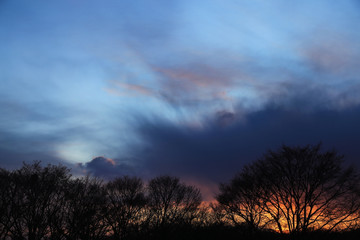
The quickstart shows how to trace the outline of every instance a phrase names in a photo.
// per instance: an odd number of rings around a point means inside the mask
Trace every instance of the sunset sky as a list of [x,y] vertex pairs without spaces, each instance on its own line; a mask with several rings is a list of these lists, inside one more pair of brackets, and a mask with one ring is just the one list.
[[297,0],[239,0],[235,1],[211,0],[118,0],[98,1],[82,0],[40,1],[0,0],[0,167],[11,169],[20,167],[23,161],[40,160],[45,163],[64,164],[72,168],[74,174],[89,174],[106,178],[127,174],[140,176],[146,179],[163,174],[170,174],[201,187],[206,198],[215,191],[218,183],[230,179],[243,165],[260,157],[269,149],[278,149],[282,144],[297,145],[323,143],[323,150],[335,148],[344,155],[347,162],[360,165],[360,0]]

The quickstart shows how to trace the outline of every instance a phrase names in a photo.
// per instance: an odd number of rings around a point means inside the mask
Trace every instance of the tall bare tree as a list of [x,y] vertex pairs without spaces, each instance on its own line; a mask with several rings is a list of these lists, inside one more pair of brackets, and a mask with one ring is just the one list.
[[[243,171],[232,180],[232,184],[242,186],[234,188],[221,188],[221,193],[218,198],[220,204],[234,206],[239,205],[231,211],[240,215],[242,206],[246,203],[246,199],[242,199],[235,196],[253,196],[256,201],[258,213],[272,220],[279,232],[305,232],[311,229],[331,230],[350,227],[358,221],[360,207],[359,196],[360,186],[359,188],[360,179],[358,173],[351,167],[343,168],[343,157],[335,151],[320,152],[320,145],[312,146],[308,145],[304,147],[294,147],[284,146],[276,152],[270,151],[257,161],[245,167]],[[255,189],[245,190],[248,183],[254,184]],[[222,201],[227,195],[231,195],[230,202]],[[235,201],[240,200],[240,205]],[[243,220],[246,221],[246,215]]]
[[38,161],[31,164],[24,163],[23,167],[16,171],[8,173],[6,177],[5,190],[6,195],[1,194],[2,201],[6,203],[4,215],[5,217],[4,221],[6,228],[6,234],[12,239],[27,239],[31,240],[44,239],[44,237],[52,237],[57,240],[54,233],[51,229],[52,224],[57,215],[62,209],[61,201],[64,197],[64,186],[70,177],[69,171],[66,167],[50,165],[42,167]]
[[105,196],[106,194],[101,180],[87,176],[87,177],[74,179],[70,182],[66,196],[67,200],[67,204],[64,208],[66,212],[67,217],[65,222],[66,236],[67,239],[91,239],[98,240],[105,239],[108,231],[104,215],[107,211],[106,200]]
[[141,179],[136,177],[131,177],[125,176],[120,178],[117,178],[107,183],[106,187],[107,199],[107,212],[105,215],[106,222],[111,228],[113,235],[116,239],[124,239],[128,235],[135,232],[139,231],[142,221],[144,217],[144,209],[146,202],[144,185]]

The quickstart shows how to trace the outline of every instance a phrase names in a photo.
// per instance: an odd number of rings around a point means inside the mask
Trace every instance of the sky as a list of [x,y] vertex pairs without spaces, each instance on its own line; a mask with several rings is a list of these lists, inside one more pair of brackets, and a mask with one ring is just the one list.
[[23,162],[39,160],[44,163],[63,164],[70,167],[75,175],[89,174],[107,179],[125,175],[134,175],[149,179],[155,176],[169,174],[200,187],[206,200],[211,199],[219,183],[227,181],[246,164],[260,158],[266,151],[279,149],[283,143],[292,146],[321,143],[324,151],[334,149],[344,155],[346,163],[360,166],[360,2],[356,0],[304,0],[298,1],[276,0],[206,0],[109,0],[105,1],[85,0],[40,1],[0,0],[0,167],[11,169],[19,168]]

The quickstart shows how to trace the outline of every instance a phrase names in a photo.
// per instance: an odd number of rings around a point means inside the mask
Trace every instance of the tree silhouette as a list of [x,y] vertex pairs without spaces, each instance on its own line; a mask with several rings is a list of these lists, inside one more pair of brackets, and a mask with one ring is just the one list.
[[192,186],[188,186],[180,182],[179,178],[167,176],[162,176],[151,179],[148,185],[149,199],[149,204],[153,217],[153,224],[158,227],[163,227],[169,224],[182,223],[190,223],[195,218],[196,214],[195,214],[201,202],[201,197],[200,190]]
[[[320,145],[308,146],[302,147],[292,147],[284,146],[277,151],[269,151],[260,159],[246,166],[228,183],[220,185],[220,192],[216,197],[218,204],[212,206],[212,211],[201,203],[201,195],[199,189],[182,183],[178,177],[162,176],[151,179],[146,186],[140,178],[124,176],[105,183],[100,179],[89,177],[72,177],[69,169],[63,166],[48,165],[43,168],[38,161],[31,164],[24,163],[20,169],[11,171],[0,168],[0,239],[29,240],[44,240],[48,239],[61,240],[84,239],[94,240],[113,239],[212,239],[277,239],[280,235],[272,230],[282,233],[290,232],[297,239],[303,233],[309,233],[313,239],[333,237],[338,240],[349,236],[356,240],[359,234],[360,210],[360,176],[354,168],[343,166],[343,158],[334,151],[320,152]],[[341,233],[333,230],[345,230],[351,231]]]
[[[224,208],[248,222],[248,217],[255,216],[261,222],[260,218],[266,218],[265,223],[269,223],[268,218],[274,223],[279,232],[305,232],[310,229],[327,230],[352,227],[357,221],[359,217],[358,212],[360,208],[359,195],[359,176],[352,167],[342,168],[343,157],[334,151],[320,152],[320,145],[312,146],[308,145],[304,147],[292,147],[284,146],[276,152],[270,151],[261,159],[245,167],[241,173],[234,177],[231,183],[220,187],[221,192],[217,198],[219,202]],[[247,209],[249,196],[254,202],[255,208]],[[260,216],[252,214],[252,210],[256,213]]]
[[10,172],[4,169],[0,169],[0,239],[4,239],[9,235],[10,229],[12,229],[13,220],[12,216],[11,207],[12,203],[11,186],[11,181]]
[[1,189],[2,208],[3,213],[1,218],[7,235],[12,239],[27,239],[32,240],[41,239],[45,236],[50,236],[54,235],[53,239],[56,239],[55,234],[52,227],[57,215],[62,209],[61,200],[64,196],[63,186],[68,180],[70,176],[67,167],[49,165],[46,167],[41,167],[39,161],[32,164],[24,164],[22,168],[16,171],[6,173],[2,170],[1,176],[6,178]]
[[67,239],[91,239],[98,240],[105,239],[108,230],[104,216],[107,211],[106,200],[106,193],[101,180],[87,176],[86,177],[75,179],[70,182],[67,193],[67,205],[63,208],[65,208],[67,218],[65,222],[66,235]]
[[253,231],[265,228],[271,221],[266,215],[262,205],[262,201],[258,194],[259,188],[258,183],[254,181],[254,177],[248,167],[245,167],[242,172],[237,175],[229,184],[220,184],[220,194],[215,197],[220,204],[215,206],[214,210],[219,213],[224,220],[232,222],[235,226],[246,226],[249,231]]
[[105,214],[105,218],[107,223],[110,227],[113,233],[113,236],[117,239],[124,239],[130,233],[135,232],[140,230],[141,221],[144,216],[143,210],[146,203],[146,198],[145,198],[143,182],[140,178],[124,176],[125,177],[117,178],[106,184],[107,202],[107,213]]

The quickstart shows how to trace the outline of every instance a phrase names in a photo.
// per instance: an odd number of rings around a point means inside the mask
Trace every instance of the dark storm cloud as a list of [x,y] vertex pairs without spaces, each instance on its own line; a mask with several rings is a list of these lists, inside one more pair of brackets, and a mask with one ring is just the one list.
[[[241,116],[241,112],[222,112],[209,119],[200,129],[192,126],[181,126],[162,121],[142,121],[139,127],[140,134],[146,142],[145,146],[138,146],[134,150],[144,162],[144,168],[154,175],[166,173],[186,177],[209,180],[215,182],[227,180],[240,170],[243,165],[260,157],[269,149],[277,149],[283,144],[293,145],[316,144],[322,141],[324,150],[335,148],[342,154],[344,154],[348,162],[354,162],[359,164],[360,150],[357,145],[360,141],[360,129],[357,125],[360,121],[360,106],[337,110],[321,106],[322,102],[319,100],[326,101],[318,91],[310,94],[292,98],[280,103],[272,103],[262,110],[250,113],[245,117]],[[307,104],[311,104],[309,108],[299,107]]]
[[117,161],[116,161],[112,159],[100,156],[95,158],[88,162],[84,164],[78,164],[77,168],[83,170],[81,171],[85,174],[89,174],[96,177],[100,177],[107,180],[111,179],[125,175],[133,175],[133,171],[134,172],[132,168],[126,164],[121,163],[120,165]]

